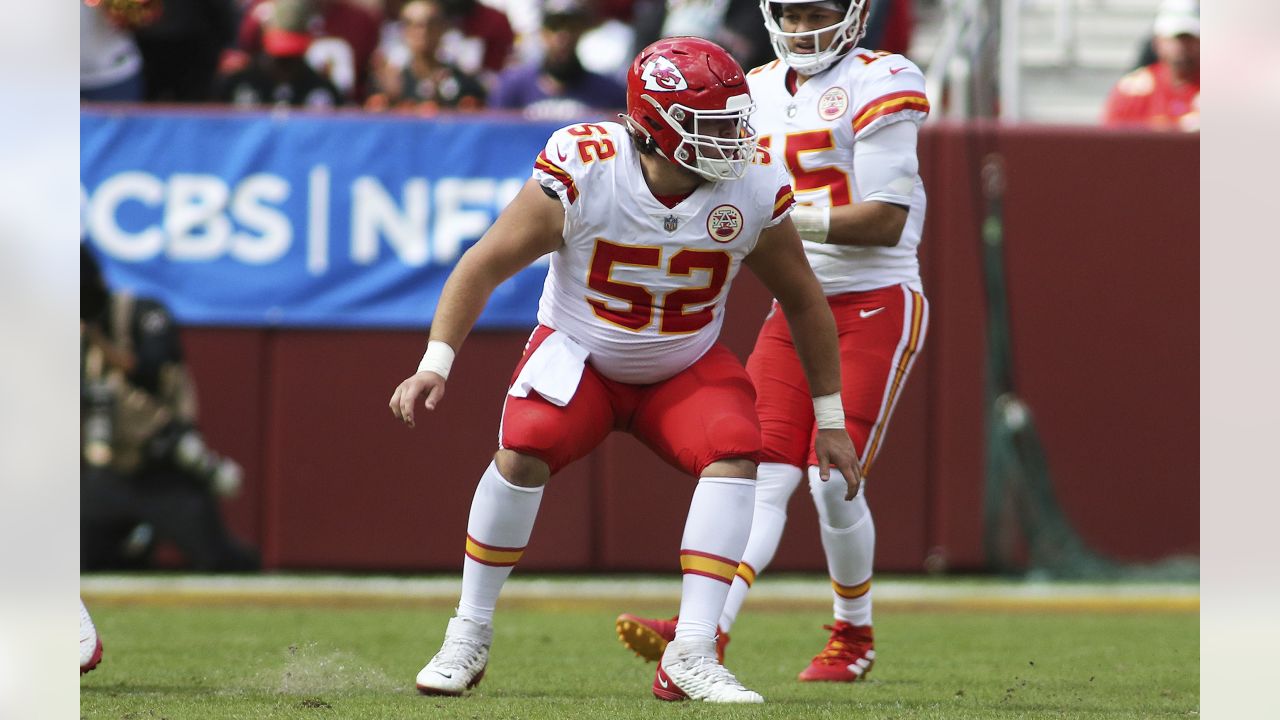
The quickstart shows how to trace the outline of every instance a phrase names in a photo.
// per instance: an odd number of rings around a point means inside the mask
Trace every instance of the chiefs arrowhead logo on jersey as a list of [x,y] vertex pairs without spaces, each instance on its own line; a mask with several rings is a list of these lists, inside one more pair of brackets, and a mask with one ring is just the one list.
[[645,82],[644,89],[660,92],[672,92],[688,89],[688,83],[678,68],[668,59],[658,54],[645,67],[640,78]]
[[845,113],[849,105],[849,96],[841,87],[832,87],[822,94],[818,102],[818,114],[824,120],[829,121],[837,119]]
[[712,239],[719,243],[728,243],[735,239],[741,232],[743,227],[743,220],[741,212],[734,206],[726,204],[718,206],[709,213],[707,221],[707,229]]

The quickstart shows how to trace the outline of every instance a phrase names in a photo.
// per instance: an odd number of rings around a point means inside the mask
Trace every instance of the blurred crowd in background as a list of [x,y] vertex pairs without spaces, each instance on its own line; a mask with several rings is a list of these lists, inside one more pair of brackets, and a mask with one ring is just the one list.
[[[542,118],[573,117],[585,108],[620,109],[625,105],[625,73],[637,51],[660,37],[691,34],[711,38],[729,50],[747,69],[774,60],[757,0],[219,0],[217,0],[81,0],[81,95],[84,100],[171,103],[227,103],[239,106],[362,107],[371,111],[399,110],[428,114],[441,110],[511,109]],[[906,54],[913,26],[913,0],[872,0],[872,14],[865,46]]]
[[[568,119],[582,116],[585,110],[614,110],[625,106],[625,72],[637,51],[660,37],[686,34],[707,37],[726,47],[747,70],[774,59],[757,0],[218,0],[81,0],[81,96],[84,100],[171,103],[221,103],[244,107],[348,107],[429,115],[440,111],[517,110],[534,119]],[[1102,112],[1102,123],[1196,130],[1199,125],[1199,0],[1162,0],[1150,36],[1143,38],[1129,76],[1118,77]],[[862,47],[902,54],[925,66],[911,51],[918,15],[950,7],[938,0],[870,0],[871,15]]]

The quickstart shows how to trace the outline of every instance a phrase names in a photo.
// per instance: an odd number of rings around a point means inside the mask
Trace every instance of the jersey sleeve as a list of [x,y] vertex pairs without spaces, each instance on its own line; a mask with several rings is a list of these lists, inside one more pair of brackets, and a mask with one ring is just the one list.
[[578,179],[582,169],[578,161],[575,140],[568,132],[569,128],[562,128],[554,132],[533,163],[532,178],[543,187],[556,193],[567,212],[577,201],[579,196]]
[[903,121],[910,121],[920,125],[927,118],[930,108],[925,92],[924,76],[917,66],[909,60],[899,55],[877,56],[861,68],[855,92],[858,106],[852,117],[852,126],[855,138],[861,138],[885,126]]
[[776,169],[775,180],[771,186],[775,188],[770,219],[766,222],[765,227],[771,227],[775,226],[788,216],[794,207],[795,203],[789,174],[785,171],[785,167],[781,162],[771,165]]

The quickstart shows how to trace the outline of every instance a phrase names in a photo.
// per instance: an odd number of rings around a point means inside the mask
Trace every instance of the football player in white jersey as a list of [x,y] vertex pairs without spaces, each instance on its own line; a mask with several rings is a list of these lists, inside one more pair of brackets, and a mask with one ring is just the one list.
[[[868,0],[761,0],[761,8],[778,60],[751,71],[747,78],[758,109],[752,120],[760,132],[758,161],[767,166],[784,166],[791,175],[797,206],[791,215],[838,324],[842,363],[842,395],[848,431],[859,451],[860,470],[866,475],[882,445],[888,422],[925,337],[929,314],[916,256],[925,214],[925,195],[916,155],[917,131],[929,111],[922,72],[900,55],[868,51],[857,46],[867,20]],[[855,681],[866,676],[875,658],[871,609],[871,581],[875,533],[870,511],[861,491],[851,502],[816,475],[811,447],[814,417],[809,407],[797,400],[807,393],[788,328],[772,313],[765,323],[746,367],[757,389],[763,441],[751,535],[720,621],[721,650],[751,584],[773,557],[785,525],[787,501],[807,471],[833,589],[834,621],[827,645],[798,676],[801,681]],[[654,659],[673,635],[673,621],[624,615],[616,621],[620,639],[644,658]]]
[[682,593],[680,621],[658,664],[652,691],[661,700],[697,699],[718,702],[762,702],[760,695],[743,687],[716,657],[716,625],[746,544],[753,510],[756,457],[762,447],[752,385],[742,364],[717,341],[730,282],[744,263],[774,292],[795,337],[818,426],[817,451],[821,475],[840,474],[840,494],[856,495],[860,479],[855,450],[844,427],[837,340],[832,316],[788,215],[793,204],[789,180],[781,166],[753,164],[757,138],[748,121],[753,105],[742,70],[722,48],[699,38],[671,38],[642,50],[630,69],[625,122],[572,125],[554,133],[534,163],[533,176],[478,243],[463,256],[444,287],[420,370],[400,384],[389,403],[394,415],[412,427],[417,404],[433,410],[441,400],[453,359],[494,287],[547,252],[552,256],[534,330],[507,394],[499,432],[499,450],[478,484],[469,516],[460,602],[441,649],[416,677],[422,693],[457,695],[479,682],[486,667],[495,605],[502,585],[528,543],[545,484],[552,474],[593,450],[613,429],[630,432],[673,465],[698,478],[681,543]]

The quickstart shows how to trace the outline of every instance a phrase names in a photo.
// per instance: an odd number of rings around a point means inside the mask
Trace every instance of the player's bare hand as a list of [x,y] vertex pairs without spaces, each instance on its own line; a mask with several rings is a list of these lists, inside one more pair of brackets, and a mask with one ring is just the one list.
[[427,410],[434,410],[445,394],[445,379],[437,373],[429,371],[421,371],[401,382],[394,392],[389,404],[392,414],[411,428],[415,426],[414,410],[419,398],[423,398],[423,404]]
[[852,500],[857,495],[863,479],[856,450],[846,431],[842,429],[819,429],[815,443],[815,450],[819,463],[819,476],[822,481],[829,481],[832,466],[841,473],[847,484],[846,500]]

